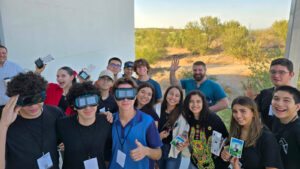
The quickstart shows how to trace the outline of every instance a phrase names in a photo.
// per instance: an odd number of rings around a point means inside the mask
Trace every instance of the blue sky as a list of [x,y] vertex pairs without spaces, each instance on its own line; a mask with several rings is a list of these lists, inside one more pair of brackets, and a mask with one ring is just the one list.
[[135,28],[142,28],[152,27],[167,28],[171,26],[177,28],[183,28],[190,21],[198,21],[200,17],[209,16],[214,16],[220,18],[222,22],[232,20],[238,21],[249,29],[262,29],[270,27],[275,20],[289,19],[291,0],[135,0]]

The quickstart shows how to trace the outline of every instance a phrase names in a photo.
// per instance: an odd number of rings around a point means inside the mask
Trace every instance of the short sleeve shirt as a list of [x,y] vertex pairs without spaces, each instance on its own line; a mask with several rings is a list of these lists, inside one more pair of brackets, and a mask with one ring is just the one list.
[[8,129],[7,133],[6,148],[6,169],[38,169],[37,161],[36,160],[42,156],[44,151],[45,154],[49,152],[52,160],[54,169],[58,169],[58,150],[57,152],[58,139],[56,131],[56,123],[57,119],[61,118],[64,114],[60,109],[54,106],[48,105],[44,105],[42,114],[38,118],[32,119],[28,119],[22,118],[19,114],[16,120],[12,123]]
[[117,163],[117,155],[119,150],[126,154],[125,166],[123,167],[126,169],[145,169],[149,168],[149,158],[146,156],[141,160],[137,162],[133,161],[133,160],[130,156],[130,151],[138,148],[135,142],[136,138],[141,144],[150,148],[155,149],[161,147],[162,145],[158,131],[153,119],[148,115],[144,113],[137,109],[134,118],[129,121],[127,125],[123,127],[120,121],[119,117],[119,113],[114,113],[114,120],[112,130],[112,137],[113,143],[112,150],[113,156],[109,168],[112,169],[119,169],[123,168]]
[[182,88],[185,89],[186,96],[191,90],[199,90],[205,95],[207,100],[209,104],[209,106],[213,106],[214,105],[220,100],[226,97],[226,95],[222,87],[217,83],[207,78],[198,88],[196,82],[194,79],[186,79],[180,80]]
[[299,169],[300,167],[300,162],[299,158],[300,150],[300,120],[299,118],[294,121],[287,124],[282,124],[278,118],[274,117],[273,121],[272,130],[280,146],[280,152],[282,161],[285,169]]
[[267,167],[282,169],[284,169],[283,168],[280,155],[280,148],[275,138],[271,132],[268,129],[264,128],[262,129],[262,133],[261,135],[254,146],[249,147],[245,147],[243,148],[242,157],[240,161],[245,169],[264,169]]
[[101,97],[100,95],[100,99],[98,109],[99,112],[103,112],[110,111],[112,113],[114,113],[118,111],[118,106],[112,94],[109,94],[108,99],[107,97],[104,101]]

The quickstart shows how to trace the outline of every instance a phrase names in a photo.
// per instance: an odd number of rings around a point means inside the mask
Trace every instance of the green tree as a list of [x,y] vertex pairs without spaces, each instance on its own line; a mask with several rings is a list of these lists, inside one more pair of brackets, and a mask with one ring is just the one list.
[[247,43],[249,43],[248,32],[248,31],[245,26],[241,26],[239,22],[235,21],[231,21],[224,23],[223,27],[222,38],[222,43],[225,53],[229,54],[238,58],[240,58],[247,55]]
[[288,22],[287,20],[283,20],[279,21],[276,21],[272,24],[271,29],[271,31],[274,35],[275,39],[279,41],[281,45],[285,45],[286,40],[287,36]]
[[217,17],[208,16],[200,18],[200,29],[204,32],[205,36],[204,36],[206,40],[206,44],[205,42],[206,48],[204,49],[208,50],[209,49],[209,45],[211,44],[213,40],[217,39],[220,35],[220,31],[221,25],[220,21]]

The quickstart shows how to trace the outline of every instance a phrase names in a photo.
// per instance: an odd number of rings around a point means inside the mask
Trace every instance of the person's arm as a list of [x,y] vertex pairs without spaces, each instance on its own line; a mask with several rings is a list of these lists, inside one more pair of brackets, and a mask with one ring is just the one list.
[[35,72],[35,73],[40,75],[44,70],[46,67],[46,63],[45,65],[44,63],[42,68],[38,68],[36,65]]
[[152,148],[145,146],[143,146],[136,138],[135,142],[137,146],[137,148],[131,151],[130,150],[130,155],[133,160],[135,161],[139,161],[141,160],[146,156],[151,159],[154,160],[159,160],[162,154],[161,149],[159,148]]
[[252,98],[253,100],[261,93],[259,92],[254,93],[253,88],[252,82],[251,84],[250,82],[249,87],[246,87],[248,86],[244,83],[242,83],[243,87],[245,91],[245,96]]
[[180,68],[179,63],[179,59],[175,58],[172,60],[172,62],[170,68],[170,84],[173,85],[180,86],[178,87],[182,88],[180,81],[176,78],[176,76],[175,72]]
[[18,111],[22,108],[20,107],[15,108],[18,98],[18,96],[12,96],[4,108],[2,112],[2,114],[0,122],[0,169],[5,169],[5,163],[6,141],[7,131],[9,126],[14,122],[17,117]]
[[229,106],[229,102],[227,97],[224,98],[220,100],[214,105],[209,107],[209,110],[212,112],[217,112],[228,108]]

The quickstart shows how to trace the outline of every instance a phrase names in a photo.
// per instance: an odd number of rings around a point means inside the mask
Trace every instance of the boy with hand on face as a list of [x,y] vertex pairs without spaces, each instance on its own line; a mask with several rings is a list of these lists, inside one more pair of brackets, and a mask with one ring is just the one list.
[[284,165],[284,168],[289,169],[300,169],[300,162],[299,158],[300,150],[300,120],[297,113],[300,109],[300,93],[297,89],[290,86],[281,86],[276,88],[273,95],[272,102],[272,107],[276,118],[273,119],[272,131],[277,139],[278,142],[281,148],[281,159]]

